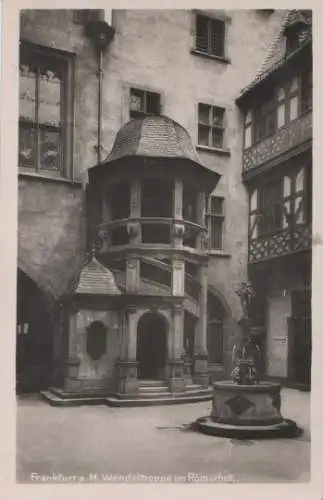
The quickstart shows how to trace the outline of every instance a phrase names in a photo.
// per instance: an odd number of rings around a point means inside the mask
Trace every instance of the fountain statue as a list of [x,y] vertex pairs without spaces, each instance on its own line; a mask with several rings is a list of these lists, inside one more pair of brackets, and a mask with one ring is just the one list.
[[301,431],[294,421],[281,417],[281,384],[276,382],[260,381],[260,369],[262,358],[261,348],[252,334],[254,323],[251,305],[255,293],[250,283],[242,282],[236,290],[241,303],[242,315],[237,322],[237,340],[233,346],[232,353],[232,364],[231,379],[213,383],[212,411],[210,416],[198,418],[193,425],[195,429],[206,434],[228,437],[234,437],[248,439],[278,437],[296,437]]

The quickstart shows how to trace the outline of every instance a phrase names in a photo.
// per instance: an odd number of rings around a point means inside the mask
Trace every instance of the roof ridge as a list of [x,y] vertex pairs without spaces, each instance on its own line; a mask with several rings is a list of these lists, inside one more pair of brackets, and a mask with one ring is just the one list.
[[[299,9],[289,9],[285,14],[276,33],[272,39],[270,48],[259,69],[250,83],[241,90],[237,98],[238,101],[242,96],[255,87],[257,83],[265,79],[269,72],[272,70],[274,71],[277,66],[282,63],[287,56],[286,51],[286,45],[284,37],[286,29],[296,13],[303,13],[303,10]],[[310,31],[307,35],[307,40],[311,40]]]
[[254,80],[258,78],[262,73],[265,69],[271,57],[273,56],[281,41],[281,37],[283,34],[290,18],[292,13],[295,12],[295,9],[291,10],[288,10],[273,40],[272,41],[271,46],[268,53],[263,62],[260,68],[257,72],[255,77]]
[[[95,255],[92,255],[90,260],[85,263],[79,275],[79,279],[73,293],[83,294],[81,293],[94,294],[117,295],[121,295],[121,292],[116,283],[115,276],[112,270],[111,270],[96,259]],[[90,268],[92,265],[92,271]]]

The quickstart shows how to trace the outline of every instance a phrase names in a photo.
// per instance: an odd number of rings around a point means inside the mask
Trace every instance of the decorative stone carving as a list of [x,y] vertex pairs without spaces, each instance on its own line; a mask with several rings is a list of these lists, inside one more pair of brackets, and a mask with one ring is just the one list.
[[128,223],[127,224],[127,231],[128,235],[132,238],[139,236],[140,232],[140,223],[138,222],[130,222]]
[[173,236],[176,238],[183,238],[185,234],[186,229],[184,224],[176,223],[173,226]]
[[203,251],[207,251],[209,248],[209,237],[207,232],[205,231],[203,231],[201,235],[201,248]]
[[242,414],[243,413],[254,405],[254,403],[248,399],[244,397],[239,394],[230,399],[225,402],[225,404],[229,406],[232,412],[238,415]]

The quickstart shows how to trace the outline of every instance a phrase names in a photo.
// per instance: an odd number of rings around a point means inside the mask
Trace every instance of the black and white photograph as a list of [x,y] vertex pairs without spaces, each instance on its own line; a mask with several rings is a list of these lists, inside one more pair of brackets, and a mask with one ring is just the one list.
[[298,484],[311,482],[312,265],[312,192],[313,34],[316,9],[284,8],[226,8],[214,1],[214,8],[100,8],[51,8],[21,8],[16,46],[17,100],[16,132],[17,226],[15,352],[11,361],[15,366],[14,398],[16,407],[16,483],[29,485],[80,484]]

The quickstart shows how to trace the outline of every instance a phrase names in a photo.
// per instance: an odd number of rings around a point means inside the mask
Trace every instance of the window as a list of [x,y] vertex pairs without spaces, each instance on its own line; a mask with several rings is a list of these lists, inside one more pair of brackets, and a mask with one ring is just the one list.
[[311,223],[312,195],[312,179],[311,174],[312,170],[310,166],[294,167],[291,172],[286,172],[280,179],[274,180],[267,184],[253,189],[249,195],[249,239],[254,240],[260,237],[267,237],[282,230],[292,229],[297,226]]
[[281,178],[277,181],[274,181],[263,186],[259,191],[259,207],[260,211],[259,230],[259,236],[263,236],[271,234],[282,228],[283,224],[283,183]]
[[292,121],[299,117],[299,78],[296,74],[288,83],[281,87],[277,89],[277,100],[278,104],[277,111],[277,129]]
[[224,145],[224,117],[225,109],[220,107],[199,103],[198,108],[198,143],[200,146],[204,146],[222,149]]
[[135,88],[130,88],[130,118],[133,119],[139,118],[148,115],[160,115],[160,94],[153,92],[148,91]]
[[301,77],[301,113],[305,113],[311,110],[312,108],[312,81],[313,77],[312,72],[312,68],[307,68],[303,73]]
[[24,44],[21,48],[20,56],[19,117],[19,166],[24,167],[30,171],[48,173],[55,176],[66,176],[69,144],[70,140],[68,126],[71,102],[70,92],[71,88],[68,84],[70,80],[70,58],[55,51]]
[[266,138],[274,133],[276,129],[276,108],[274,98],[273,98],[263,103],[257,108],[254,111],[254,142],[257,142]]
[[224,56],[225,26],[225,22],[221,20],[210,18],[204,15],[196,14],[196,50],[203,53],[223,58]]
[[209,239],[209,250],[222,250],[223,246],[223,236],[224,214],[224,199],[221,197],[212,196],[209,198],[208,209],[206,214],[208,231]]

